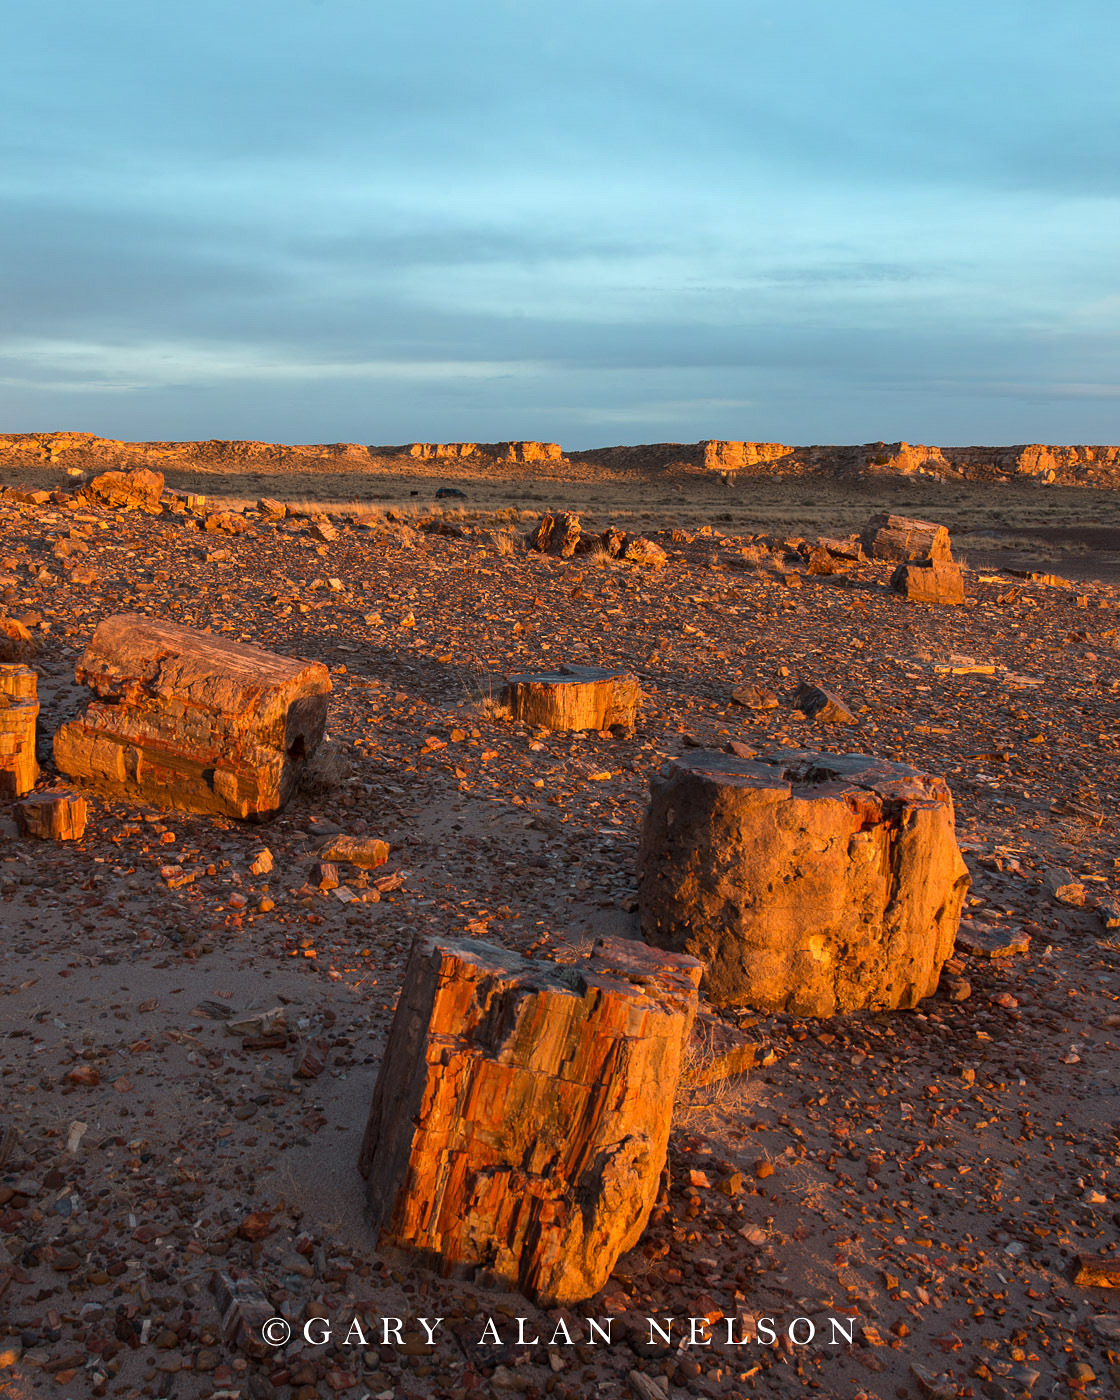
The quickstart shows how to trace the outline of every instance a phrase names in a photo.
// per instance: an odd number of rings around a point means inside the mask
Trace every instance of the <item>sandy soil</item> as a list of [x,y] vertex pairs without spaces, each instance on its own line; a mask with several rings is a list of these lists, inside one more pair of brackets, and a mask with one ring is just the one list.
[[[459,478],[470,495],[455,538],[337,515],[338,540],[319,544],[303,518],[229,537],[200,534],[196,521],[0,503],[0,597],[38,639],[45,785],[50,784],[49,732],[81,705],[72,667],[95,624],[112,611],[150,612],[328,663],[334,680],[328,758],[278,821],[256,828],[96,799],[86,838],[67,847],[22,841],[1,813],[0,897],[6,947],[0,1003],[0,1322],[0,1395],[245,1396],[631,1396],[635,1369],[673,1395],[819,1394],[851,1397],[1107,1394],[1120,1378],[1118,1295],[1072,1284],[1074,1254],[1117,1254],[1120,943],[1093,907],[1117,892],[1118,597],[1105,583],[1055,588],[984,568],[970,572],[964,609],[911,607],[886,589],[887,565],[866,565],[841,578],[800,577],[781,545],[744,539],[748,529],[843,534],[881,502],[940,519],[968,534],[994,528],[1046,572],[1076,573],[1058,530],[1116,526],[1114,498],[1093,493],[932,488],[904,482],[886,499],[805,482],[742,493],[705,481],[640,502],[612,483],[482,484]],[[946,775],[956,795],[960,841],[973,875],[969,927],[1029,934],[1029,952],[993,960],[959,951],[950,971],[968,998],[937,995],[916,1012],[815,1021],[741,1016],[769,1049],[751,1077],[682,1096],[671,1151],[674,1185],[642,1241],[572,1323],[579,1348],[517,1347],[515,1316],[546,1338],[557,1322],[524,1303],[381,1258],[365,1225],[355,1156],[408,945],[417,928],[473,932],[535,955],[575,958],[598,932],[634,933],[635,846],[650,773],[686,746],[736,740],[762,752],[782,744],[880,752]],[[541,734],[502,721],[490,703],[507,672],[562,660],[624,662],[639,672],[647,699],[633,739]],[[502,529],[545,500],[646,526],[707,524],[658,537],[671,556],[664,570],[526,555]],[[258,1361],[222,1341],[207,1280],[216,1267],[245,1270],[297,1328],[311,1315],[341,1323],[331,1345],[291,1344]],[[750,679],[785,693],[802,677],[833,689],[857,712],[854,730],[815,726],[787,707],[755,715],[729,702],[733,686]],[[320,836],[337,828],[386,838],[390,865],[346,885],[352,901],[307,883]],[[747,1318],[749,1345],[650,1352],[644,1316]],[[290,1036],[282,1047],[252,1051],[226,1029],[224,1010],[283,1008]],[[758,1340],[760,1319],[813,1318],[821,1334],[807,1347]],[[329,1067],[316,1079],[292,1079],[298,1045],[317,1036],[330,1043]],[[1084,908],[1056,905],[1044,886],[1050,868],[1065,867],[1086,892]],[[406,1350],[375,1344],[384,1315],[411,1320]],[[587,1346],[578,1317],[613,1318],[613,1345]],[[855,1345],[827,1345],[829,1316],[856,1319]],[[441,1342],[427,1355],[414,1318],[445,1317]],[[374,1319],[365,1345],[338,1345],[354,1314]],[[492,1314],[503,1345],[477,1345]],[[260,1239],[246,1217],[272,1215]],[[250,873],[267,847],[272,873]],[[86,547],[62,559],[61,538]]]

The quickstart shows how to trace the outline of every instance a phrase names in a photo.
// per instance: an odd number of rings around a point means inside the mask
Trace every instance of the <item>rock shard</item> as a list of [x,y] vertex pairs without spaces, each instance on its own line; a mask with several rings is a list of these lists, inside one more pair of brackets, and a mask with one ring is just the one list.
[[242,819],[267,819],[283,807],[305,763],[322,740],[330,688],[329,671],[321,664],[283,657],[211,634],[136,615],[118,614],[100,623],[76,668],[76,680],[91,687],[95,697],[80,717],[59,727],[53,740],[57,767],[76,783],[157,805]]
[[16,809],[17,821],[22,834],[46,840],[79,840],[84,834],[87,817],[87,804],[84,798],[64,789],[31,794],[18,804]]
[[415,939],[376,1087],[359,1159],[379,1248],[402,1250],[450,1276],[467,1276],[514,1289],[545,1305],[578,1303],[603,1287],[618,1257],[638,1241],[656,1197],[666,1153],[674,1096],[696,1007],[700,965],[694,959],[619,940],[599,940],[589,958],[567,965],[528,960],[487,943],[425,935]]
[[500,703],[508,707],[514,720],[557,731],[603,730],[615,725],[633,727],[641,697],[640,685],[636,676],[627,671],[578,666],[561,666],[556,672],[515,675],[510,677],[500,697]]
[[924,559],[948,563],[951,559],[950,538],[945,526],[887,513],[879,513],[871,517],[863,528],[860,538],[863,550],[872,559],[907,562]]
[[913,602],[947,605],[963,604],[965,600],[964,582],[960,567],[955,562],[927,561],[900,564],[893,573],[890,582],[892,588]]
[[40,707],[37,698],[37,674],[31,667],[17,663],[0,663],[0,797],[20,797],[32,790],[39,774],[36,752],[36,731]]
[[711,1002],[807,1016],[913,1007],[937,988],[941,968],[951,954],[969,878],[955,839],[952,797],[944,780],[911,767],[859,754],[837,755],[787,749],[766,762],[701,751],[668,766],[654,779],[639,848],[639,898],[642,936],[652,944],[698,956],[706,965],[704,991]]

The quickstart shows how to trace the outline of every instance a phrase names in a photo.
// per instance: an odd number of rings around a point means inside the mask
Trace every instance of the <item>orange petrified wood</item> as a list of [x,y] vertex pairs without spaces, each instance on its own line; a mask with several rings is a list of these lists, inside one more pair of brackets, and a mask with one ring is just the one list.
[[380,1247],[407,1250],[447,1276],[472,1275],[547,1304],[570,1304],[591,1296],[604,1284],[618,1257],[637,1242],[654,1203],[664,1162],[681,1058],[696,1011],[700,964],[690,957],[618,940],[599,940],[591,956],[570,966],[530,960],[482,942],[421,936],[414,943],[374,1095],[359,1162]]
[[54,735],[54,751],[59,770],[81,784],[169,807],[240,818],[261,819],[274,815],[287,799],[304,764],[322,739],[330,689],[329,671],[322,664],[283,657],[215,635],[140,616],[120,614],[101,622],[76,668],[76,677],[96,695],[79,719],[63,724]]

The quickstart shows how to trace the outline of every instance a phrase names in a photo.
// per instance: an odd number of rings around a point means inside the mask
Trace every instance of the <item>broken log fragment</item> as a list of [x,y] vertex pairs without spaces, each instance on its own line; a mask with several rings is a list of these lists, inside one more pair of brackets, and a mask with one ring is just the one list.
[[658,946],[691,953],[707,964],[703,988],[710,1002],[808,1016],[912,1007],[936,990],[942,966],[951,954],[969,878],[956,843],[952,799],[945,781],[907,766],[857,754],[840,755],[788,750],[765,762],[700,751],[667,765],[654,780],[639,847],[639,897],[642,937]]
[[79,719],[63,724],[54,735],[54,753],[60,771],[83,785],[161,806],[242,819],[266,819],[282,808],[306,763],[322,739],[331,684],[326,666],[286,657],[175,624],[122,613],[106,619],[98,627],[76,669],[77,680],[90,686],[95,696]]
[[16,808],[17,820],[23,835],[49,840],[78,840],[84,835],[87,817],[87,804],[84,798],[70,791],[56,790],[29,795]]
[[36,757],[36,730],[40,708],[37,698],[37,674],[31,667],[17,663],[0,664],[0,797],[20,797],[31,791],[40,773]]
[[135,509],[158,515],[164,487],[164,475],[145,467],[125,471],[109,471],[95,476],[81,488],[80,495],[93,505],[116,509]]
[[638,678],[630,672],[593,667],[562,666],[555,672],[510,676],[499,700],[502,705],[508,707],[514,720],[557,731],[603,730],[615,725],[633,728],[641,696]]
[[871,517],[861,531],[860,539],[864,552],[872,559],[908,562],[913,560],[928,559],[941,562],[951,562],[950,538],[945,526],[887,513],[879,513]]
[[599,940],[589,958],[567,965],[525,960],[509,950],[481,942],[422,935],[413,944],[374,1094],[359,1160],[379,1249],[403,1250],[448,1276],[467,1276],[519,1291],[544,1305],[579,1303],[602,1288],[619,1256],[638,1242],[654,1203],[665,1159],[674,1097],[697,1000],[700,963],[635,942]]
[[908,601],[944,605],[962,604],[966,598],[961,568],[956,563],[925,561],[900,564],[893,573],[890,582],[892,589],[906,597]]

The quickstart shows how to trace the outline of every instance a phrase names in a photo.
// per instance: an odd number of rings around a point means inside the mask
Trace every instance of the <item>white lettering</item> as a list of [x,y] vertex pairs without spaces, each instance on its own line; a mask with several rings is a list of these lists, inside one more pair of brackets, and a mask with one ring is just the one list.
[[671,1345],[671,1334],[674,1318],[668,1319],[668,1328],[663,1328],[653,1317],[646,1317],[650,1327],[649,1346],[657,1345],[654,1336],[655,1329],[664,1344]]
[[697,1335],[702,1332],[706,1334],[710,1328],[707,1318],[701,1317],[693,1317],[689,1319],[690,1327],[689,1345],[711,1346],[711,1340],[710,1335]]
[[438,1318],[429,1324],[429,1319],[421,1318],[419,1320],[424,1329],[427,1336],[427,1342],[430,1346],[435,1344],[435,1339],[434,1334],[436,1330],[441,1324],[444,1319]]
[[727,1344],[730,1346],[737,1346],[749,1344],[750,1339],[746,1319],[742,1319],[742,1339],[736,1340],[733,1335],[736,1318],[730,1317],[725,1319],[727,1330]]
[[479,1341],[478,1346],[488,1341],[501,1345],[501,1339],[498,1333],[496,1326],[492,1317],[488,1317],[485,1327]]
[[352,1345],[355,1332],[357,1335],[357,1343],[365,1348],[368,1344],[357,1317],[354,1317],[352,1321],[351,1326],[344,1340],[343,1345]]
[[759,1341],[765,1345],[773,1345],[777,1340],[777,1334],[773,1327],[774,1319],[770,1317],[759,1318],[757,1326]]
[[856,1323],[856,1318],[849,1318],[847,1332],[842,1325],[841,1320],[835,1317],[829,1317],[832,1331],[832,1338],[829,1345],[838,1345],[837,1332],[841,1335],[848,1344],[854,1344],[854,1330]]
[[[560,1344],[570,1346],[574,1344],[565,1322],[561,1317],[558,1321],[551,1340],[549,1344],[553,1346]],[[557,1339],[562,1332],[563,1339],[561,1343],[557,1343]]]
[[525,1325],[530,1319],[519,1317],[516,1320],[518,1327],[518,1334],[517,1345],[535,1345],[539,1344],[539,1337],[535,1337],[531,1339],[527,1339],[524,1334]]
[[607,1318],[606,1329],[594,1319],[585,1319],[589,1328],[589,1334],[587,1340],[589,1345],[597,1344],[597,1340],[594,1334],[597,1330],[601,1336],[601,1340],[608,1345],[612,1344],[610,1332],[612,1320]]
[[[787,1330],[787,1334],[790,1340],[794,1345],[803,1346],[808,1345],[815,1335],[815,1327],[811,1319],[804,1317],[798,1317],[793,1320]],[[808,1335],[804,1341],[799,1340],[795,1332],[798,1323],[804,1323],[808,1328]]]
[[[307,1320],[303,1329],[303,1336],[305,1341],[312,1345],[323,1345],[330,1341],[331,1333],[328,1321],[323,1318],[314,1317]],[[311,1329],[314,1323],[323,1323],[324,1334],[317,1339],[311,1336]]]
[[403,1338],[402,1334],[403,1320],[396,1318],[383,1317],[382,1322],[383,1338],[382,1345],[389,1345],[391,1336],[396,1345],[403,1345]]

